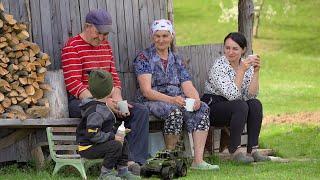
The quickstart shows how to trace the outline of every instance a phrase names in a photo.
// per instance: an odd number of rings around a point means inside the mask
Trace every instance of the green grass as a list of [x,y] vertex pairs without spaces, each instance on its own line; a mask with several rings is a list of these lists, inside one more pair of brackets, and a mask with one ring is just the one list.
[[[266,1],[266,6],[270,3],[277,13],[270,21],[262,17],[259,34],[259,38],[253,40],[254,52],[260,54],[263,62],[261,72],[261,88],[259,97],[262,101],[264,106],[264,111],[266,115],[311,111],[318,111],[320,108],[319,104],[320,98],[320,78],[318,78],[320,71],[320,14],[318,8],[320,5],[320,1],[315,1],[291,0],[290,2],[296,4],[295,9],[284,16],[282,8],[284,4],[283,1]],[[231,23],[219,23],[218,19],[221,12],[219,5],[220,1],[204,0],[196,2],[192,0],[174,0],[175,13],[175,22],[177,45],[187,45],[217,43],[221,43],[226,34],[232,31],[237,31],[237,26],[235,22]],[[231,5],[231,0],[224,2],[225,6]]]
[[[278,14],[270,21],[262,18],[259,38],[254,39],[254,51],[262,56],[263,64],[261,75],[261,89],[259,98],[263,101],[265,115],[312,111],[319,111],[320,93],[320,45],[320,19],[320,0],[289,0],[296,5],[296,10],[284,16],[281,12],[283,1],[272,0],[264,2],[272,5]],[[260,140],[262,147],[275,149],[277,155],[293,160],[289,163],[266,163],[247,165],[241,165],[214,159],[213,162],[220,165],[221,171],[215,172],[189,171],[188,176],[181,179],[199,179],[203,180],[210,179],[320,179],[320,127],[313,125],[283,125],[275,124],[263,127]],[[174,0],[175,25],[178,45],[193,45],[198,44],[221,43],[228,32],[237,31],[236,23],[221,24],[217,21],[221,12],[218,1],[214,0]],[[76,172],[69,169],[64,171],[55,177],[51,177],[52,165],[42,171],[36,172],[33,167],[19,168],[15,166],[10,166],[0,169],[0,179],[16,180],[21,179],[39,180],[46,179],[79,179],[80,175]],[[96,174],[90,175],[88,179],[97,179]],[[225,5],[231,5],[230,1],[224,0]]]
[[[278,163],[272,162],[244,165],[233,163],[229,161],[220,161],[216,158],[211,158],[209,161],[220,166],[220,171],[216,172],[204,171],[199,171],[189,170],[187,176],[181,179],[195,180],[228,179],[311,179],[318,179],[320,176],[320,151],[319,147],[320,137],[320,127],[312,125],[270,125],[263,128],[261,136],[262,145],[263,147],[272,148],[275,150],[277,155],[292,160],[288,163]],[[15,165],[0,169],[0,179],[13,180],[21,179],[34,180],[50,179],[54,180],[63,179],[79,179],[80,174],[71,169],[66,169],[58,173],[58,176],[52,177],[51,174],[53,168],[52,165],[48,165],[46,169],[38,172],[33,169],[35,168],[18,168]],[[89,179],[96,179],[98,172],[96,171],[89,176]],[[154,175],[152,179],[157,179]]]

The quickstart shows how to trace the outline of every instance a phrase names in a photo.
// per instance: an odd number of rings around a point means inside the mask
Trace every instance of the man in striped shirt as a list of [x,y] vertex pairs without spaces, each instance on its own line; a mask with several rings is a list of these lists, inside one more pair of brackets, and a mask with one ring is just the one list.
[[114,112],[117,117],[117,120],[121,121],[124,120],[126,127],[132,130],[127,136],[129,144],[129,165],[134,162],[141,164],[145,163],[147,156],[148,147],[149,117],[148,109],[144,105],[138,104],[128,105],[131,113],[125,114],[121,113],[118,108],[117,102],[122,100],[121,89],[121,82],[116,70],[111,47],[107,39],[109,32],[112,32],[112,22],[110,14],[104,10],[93,10],[87,14],[83,32],[69,39],[62,51],[62,66],[64,74],[66,88],[68,92],[69,108],[69,113],[70,117],[80,117],[81,115],[79,105],[82,99],[93,97],[88,89],[88,76],[90,71],[94,69],[102,69],[111,73],[113,78],[113,83],[114,89],[112,93],[112,97],[107,99],[107,106]]

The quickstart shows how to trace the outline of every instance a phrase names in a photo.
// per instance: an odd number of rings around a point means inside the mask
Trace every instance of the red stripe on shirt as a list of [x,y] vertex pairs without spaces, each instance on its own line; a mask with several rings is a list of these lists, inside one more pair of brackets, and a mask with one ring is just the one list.
[[121,88],[121,83],[120,79],[116,70],[111,47],[108,41],[104,41],[101,45],[97,46],[92,46],[83,40],[79,34],[77,36],[70,38],[62,50],[61,60],[64,77],[67,91],[73,95],[77,97],[85,90],[88,88],[88,70],[99,69],[104,69],[112,74],[114,83],[114,87]]

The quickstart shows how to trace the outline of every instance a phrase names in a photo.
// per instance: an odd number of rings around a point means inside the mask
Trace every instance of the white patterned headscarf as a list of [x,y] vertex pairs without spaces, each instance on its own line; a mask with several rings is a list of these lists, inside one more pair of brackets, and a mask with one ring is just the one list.
[[173,27],[173,26],[171,22],[171,21],[164,19],[159,19],[161,20],[156,20],[152,23],[151,30],[152,36],[156,31],[161,30],[165,30],[170,32],[173,37],[175,33]]

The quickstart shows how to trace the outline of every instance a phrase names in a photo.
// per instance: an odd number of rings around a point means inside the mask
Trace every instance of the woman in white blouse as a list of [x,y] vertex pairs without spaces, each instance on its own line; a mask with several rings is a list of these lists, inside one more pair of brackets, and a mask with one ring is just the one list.
[[[232,32],[225,37],[224,42],[224,55],[215,60],[208,73],[208,79],[205,84],[205,93],[201,100],[207,103],[210,108],[210,123],[214,126],[230,126],[230,142],[228,146],[228,150],[232,155],[234,161],[248,163],[255,161],[266,161],[271,159],[266,156],[261,155],[257,150],[262,118],[262,103],[256,98],[259,88],[259,81],[260,59],[259,55],[254,55],[250,56],[246,59],[242,58],[247,49],[247,42],[245,37],[241,34],[236,32]],[[248,141],[247,150],[247,154],[240,152],[239,148],[241,144],[241,135],[245,125],[247,122]]]

